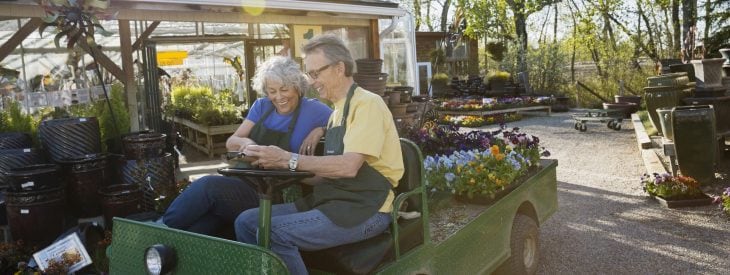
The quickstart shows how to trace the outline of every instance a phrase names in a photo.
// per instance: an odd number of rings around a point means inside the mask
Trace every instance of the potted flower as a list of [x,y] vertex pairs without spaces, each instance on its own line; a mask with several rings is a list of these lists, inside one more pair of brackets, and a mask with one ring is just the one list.
[[447,85],[448,83],[449,77],[447,74],[443,73],[438,73],[433,75],[431,82],[432,92],[432,96],[435,97],[444,95],[447,91],[448,87]]
[[510,74],[508,72],[500,71],[496,71],[488,76],[487,79],[492,91],[499,91],[504,90],[505,83],[507,83],[508,82],[510,78]]
[[651,197],[656,199],[664,206],[670,208],[705,205],[710,204],[712,200],[701,191],[699,182],[692,177],[684,176],[673,176],[667,173],[662,174],[654,173],[651,175],[645,174],[641,177],[641,181],[644,191],[648,193]]
[[719,203],[722,210],[728,214],[730,215],[730,187],[727,187],[721,195],[716,197],[713,202],[715,203]]

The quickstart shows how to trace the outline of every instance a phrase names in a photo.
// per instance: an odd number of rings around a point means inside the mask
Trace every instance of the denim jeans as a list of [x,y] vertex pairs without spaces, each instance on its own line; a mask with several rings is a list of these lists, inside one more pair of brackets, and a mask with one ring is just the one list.
[[[340,227],[331,222],[323,213],[316,209],[299,213],[293,203],[272,205],[271,238],[271,250],[281,257],[293,275],[307,274],[307,270],[298,250],[307,251],[320,250],[340,245],[356,242],[376,236],[384,231],[389,227],[391,220],[390,213],[377,213],[367,220],[359,225],[349,228]],[[258,214],[260,209],[254,208],[245,211],[239,215],[235,222],[236,237],[238,241],[257,245]]]
[[254,188],[245,182],[237,178],[218,176],[205,176],[191,183],[171,204],[163,215],[162,220],[167,226],[187,231],[209,235],[217,235],[223,227],[230,226],[240,213],[248,209],[258,207],[258,196]]

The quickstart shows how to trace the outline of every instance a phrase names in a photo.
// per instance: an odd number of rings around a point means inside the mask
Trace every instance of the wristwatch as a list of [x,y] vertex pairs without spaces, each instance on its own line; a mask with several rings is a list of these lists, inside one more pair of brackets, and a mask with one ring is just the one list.
[[299,155],[300,154],[292,153],[289,162],[289,170],[291,171],[295,171],[297,167],[298,163],[298,159]]

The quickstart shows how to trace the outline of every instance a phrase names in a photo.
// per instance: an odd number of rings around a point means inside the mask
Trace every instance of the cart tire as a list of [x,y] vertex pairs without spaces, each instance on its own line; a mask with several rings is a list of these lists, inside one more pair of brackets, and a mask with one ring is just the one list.
[[580,125],[580,130],[581,132],[585,132],[587,129],[587,125],[583,123]]
[[580,124],[579,122],[575,122],[574,127],[575,130],[580,130]]
[[609,120],[611,121],[608,121],[607,126],[609,129],[613,129],[615,124],[613,120]]
[[539,256],[539,232],[536,222],[531,218],[525,215],[518,213],[514,219],[510,239],[510,245],[511,255],[497,270],[496,274],[535,274],[538,268]]
[[617,123],[617,125],[616,123],[613,129],[617,131],[621,130],[621,124]]

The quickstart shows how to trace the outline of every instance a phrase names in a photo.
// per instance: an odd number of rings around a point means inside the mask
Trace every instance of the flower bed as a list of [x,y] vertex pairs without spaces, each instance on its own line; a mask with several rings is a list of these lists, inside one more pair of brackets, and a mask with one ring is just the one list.
[[715,198],[715,203],[719,203],[722,210],[729,215],[730,215],[730,187],[727,187],[721,195]]
[[551,101],[551,97],[543,97],[524,96],[520,97],[507,97],[491,98],[465,99],[461,98],[453,99],[437,102],[436,110],[443,111],[485,111],[506,109],[520,107],[538,106],[545,105],[550,105]]
[[470,115],[458,115],[460,116],[445,115],[438,123],[445,124],[452,124],[456,126],[465,127],[478,127],[500,123],[505,123],[509,122],[518,121],[522,119],[522,115],[518,113],[514,112],[515,113],[506,113],[491,115],[482,116]]
[[470,198],[477,196],[493,197],[498,192],[503,190],[521,176],[526,175],[531,167],[539,167],[540,156],[549,156],[549,152],[540,147],[538,138],[521,132],[516,128],[508,130],[503,126],[500,130],[493,132],[472,131],[467,133],[460,133],[457,126],[438,127],[416,131],[411,137],[421,148],[425,155],[424,164],[426,171],[426,187],[432,191],[444,191]]

